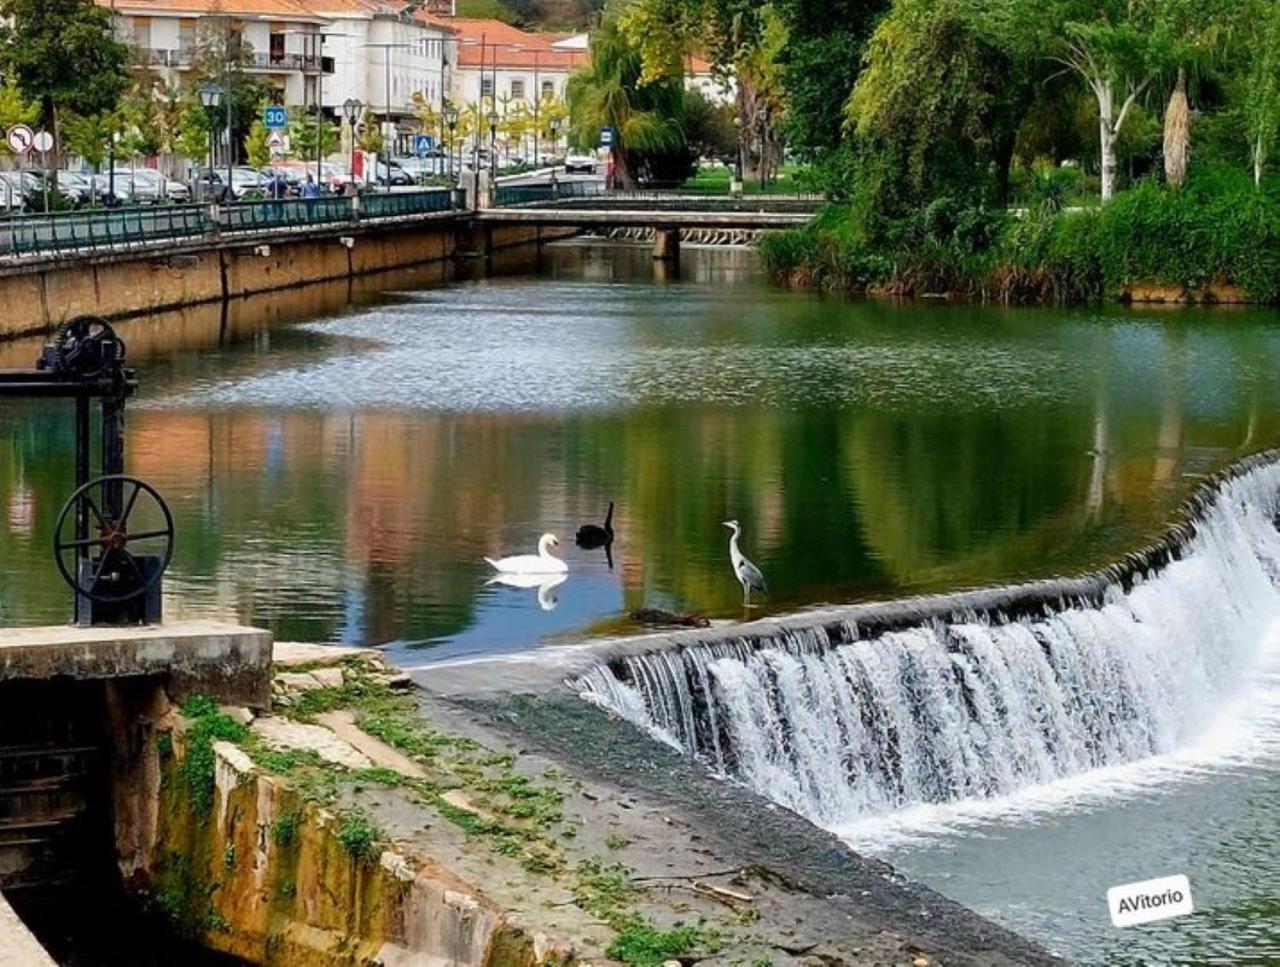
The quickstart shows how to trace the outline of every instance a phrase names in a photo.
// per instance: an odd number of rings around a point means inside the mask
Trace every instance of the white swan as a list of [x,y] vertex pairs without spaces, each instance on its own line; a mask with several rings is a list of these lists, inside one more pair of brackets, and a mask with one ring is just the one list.
[[504,574],[560,574],[568,571],[567,563],[549,553],[550,549],[559,545],[559,541],[553,534],[547,533],[542,535],[538,543],[538,553],[534,555],[523,555],[506,557],[496,560],[486,557],[485,560],[497,571]]
[[553,611],[558,604],[558,599],[553,590],[567,580],[567,573],[547,574],[526,574],[498,573],[486,582],[486,586],[498,585],[521,589],[536,589],[537,604],[544,611]]

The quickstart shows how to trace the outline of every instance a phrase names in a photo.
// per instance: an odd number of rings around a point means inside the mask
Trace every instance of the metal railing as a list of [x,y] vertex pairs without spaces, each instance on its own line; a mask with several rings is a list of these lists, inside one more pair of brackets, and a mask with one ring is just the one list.
[[595,181],[570,181],[520,185],[498,185],[495,191],[495,206],[502,207],[525,206],[555,204],[576,199],[603,197],[605,194],[603,182]]
[[360,218],[400,217],[446,211],[462,206],[462,202],[456,199],[452,188],[421,191],[365,194],[360,199]]
[[462,202],[451,188],[407,192],[367,194],[358,199],[342,196],[332,197],[236,202],[212,205],[192,204],[0,217],[0,256],[19,256],[127,248],[181,238],[196,239],[221,233],[284,231],[308,227],[354,225],[360,222],[448,212],[462,208]]
[[44,253],[54,253],[82,249],[110,248],[173,238],[204,235],[214,229],[209,207],[198,205],[169,206],[86,212],[73,212],[50,215],[20,215],[0,219],[0,252],[11,256]]
[[673,189],[605,190],[603,183],[596,181],[570,181],[533,185],[506,185],[497,187],[494,197],[495,207],[539,207],[646,210],[661,211],[736,211],[762,213],[814,212],[824,204],[823,196],[800,194],[770,194],[734,195]]
[[219,227],[224,231],[261,230],[309,226],[354,220],[354,210],[351,198],[338,196],[309,199],[289,199],[225,203],[219,207]]

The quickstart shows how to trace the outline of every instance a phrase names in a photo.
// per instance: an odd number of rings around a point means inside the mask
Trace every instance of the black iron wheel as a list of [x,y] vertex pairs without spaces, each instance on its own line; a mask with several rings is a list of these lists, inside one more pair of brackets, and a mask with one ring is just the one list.
[[[61,510],[54,531],[55,560],[62,576],[78,595],[99,603],[117,603],[145,595],[160,578],[172,558],[175,531],[172,516],[165,502],[154,488],[143,480],[127,475],[109,475],[90,480],[74,491]],[[104,579],[115,585],[120,578],[132,579],[134,585],[124,593],[105,593],[96,589]],[[145,556],[157,558],[159,565],[148,574],[139,559]],[[82,537],[75,532],[80,518],[86,521],[88,535]],[[82,567],[81,561],[89,561],[89,568]]]

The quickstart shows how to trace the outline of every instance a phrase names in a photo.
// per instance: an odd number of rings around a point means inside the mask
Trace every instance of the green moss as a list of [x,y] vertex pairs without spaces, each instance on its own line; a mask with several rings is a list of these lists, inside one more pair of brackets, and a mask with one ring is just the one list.
[[222,860],[223,869],[227,871],[235,870],[237,854],[236,847],[233,842],[228,842],[224,848]]
[[344,851],[354,860],[360,862],[373,862],[381,854],[376,845],[377,841],[382,838],[381,832],[360,813],[352,813],[346,817],[338,831],[338,839]]
[[282,848],[289,848],[296,842],[298,832],[302,819],[302,811],[300,807],[295,807],[279,815],[272,826],[272,837],[275,844]]
[[185,754],[180,769],[180,775],[187,787],[193,807],[198,815],[207,815],[212,807],[214,797],[215,759],[213,745],[217,741],[243,742],[249,734],[246,728],[220,711],[216,703],[203,696],[193,698],[183,706],[182,712],[188,723]]

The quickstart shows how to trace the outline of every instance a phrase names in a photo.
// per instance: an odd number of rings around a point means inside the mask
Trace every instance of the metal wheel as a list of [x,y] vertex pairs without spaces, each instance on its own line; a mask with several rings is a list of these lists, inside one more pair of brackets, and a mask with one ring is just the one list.
[[[77,594],[95,602],[117,603],[143,596],[158,581],[172,558],[174,542],[174,524],[169,508],[154,488],[142,480],[126,475],[108,475],[89,481],[74,491],[60,511],[54,533],[55,560],[62,576]],[[115,583],[122,578],[131,578],[138,583],[125,593],[108,593],[96,590],[100,582]],[[158,558],[159,565],[148,575],[138,559],[145,556]],[[89,537],[77,536],[77,523],[84,520]],[[111,507],[120,507],[118,516],[110,512]]]

